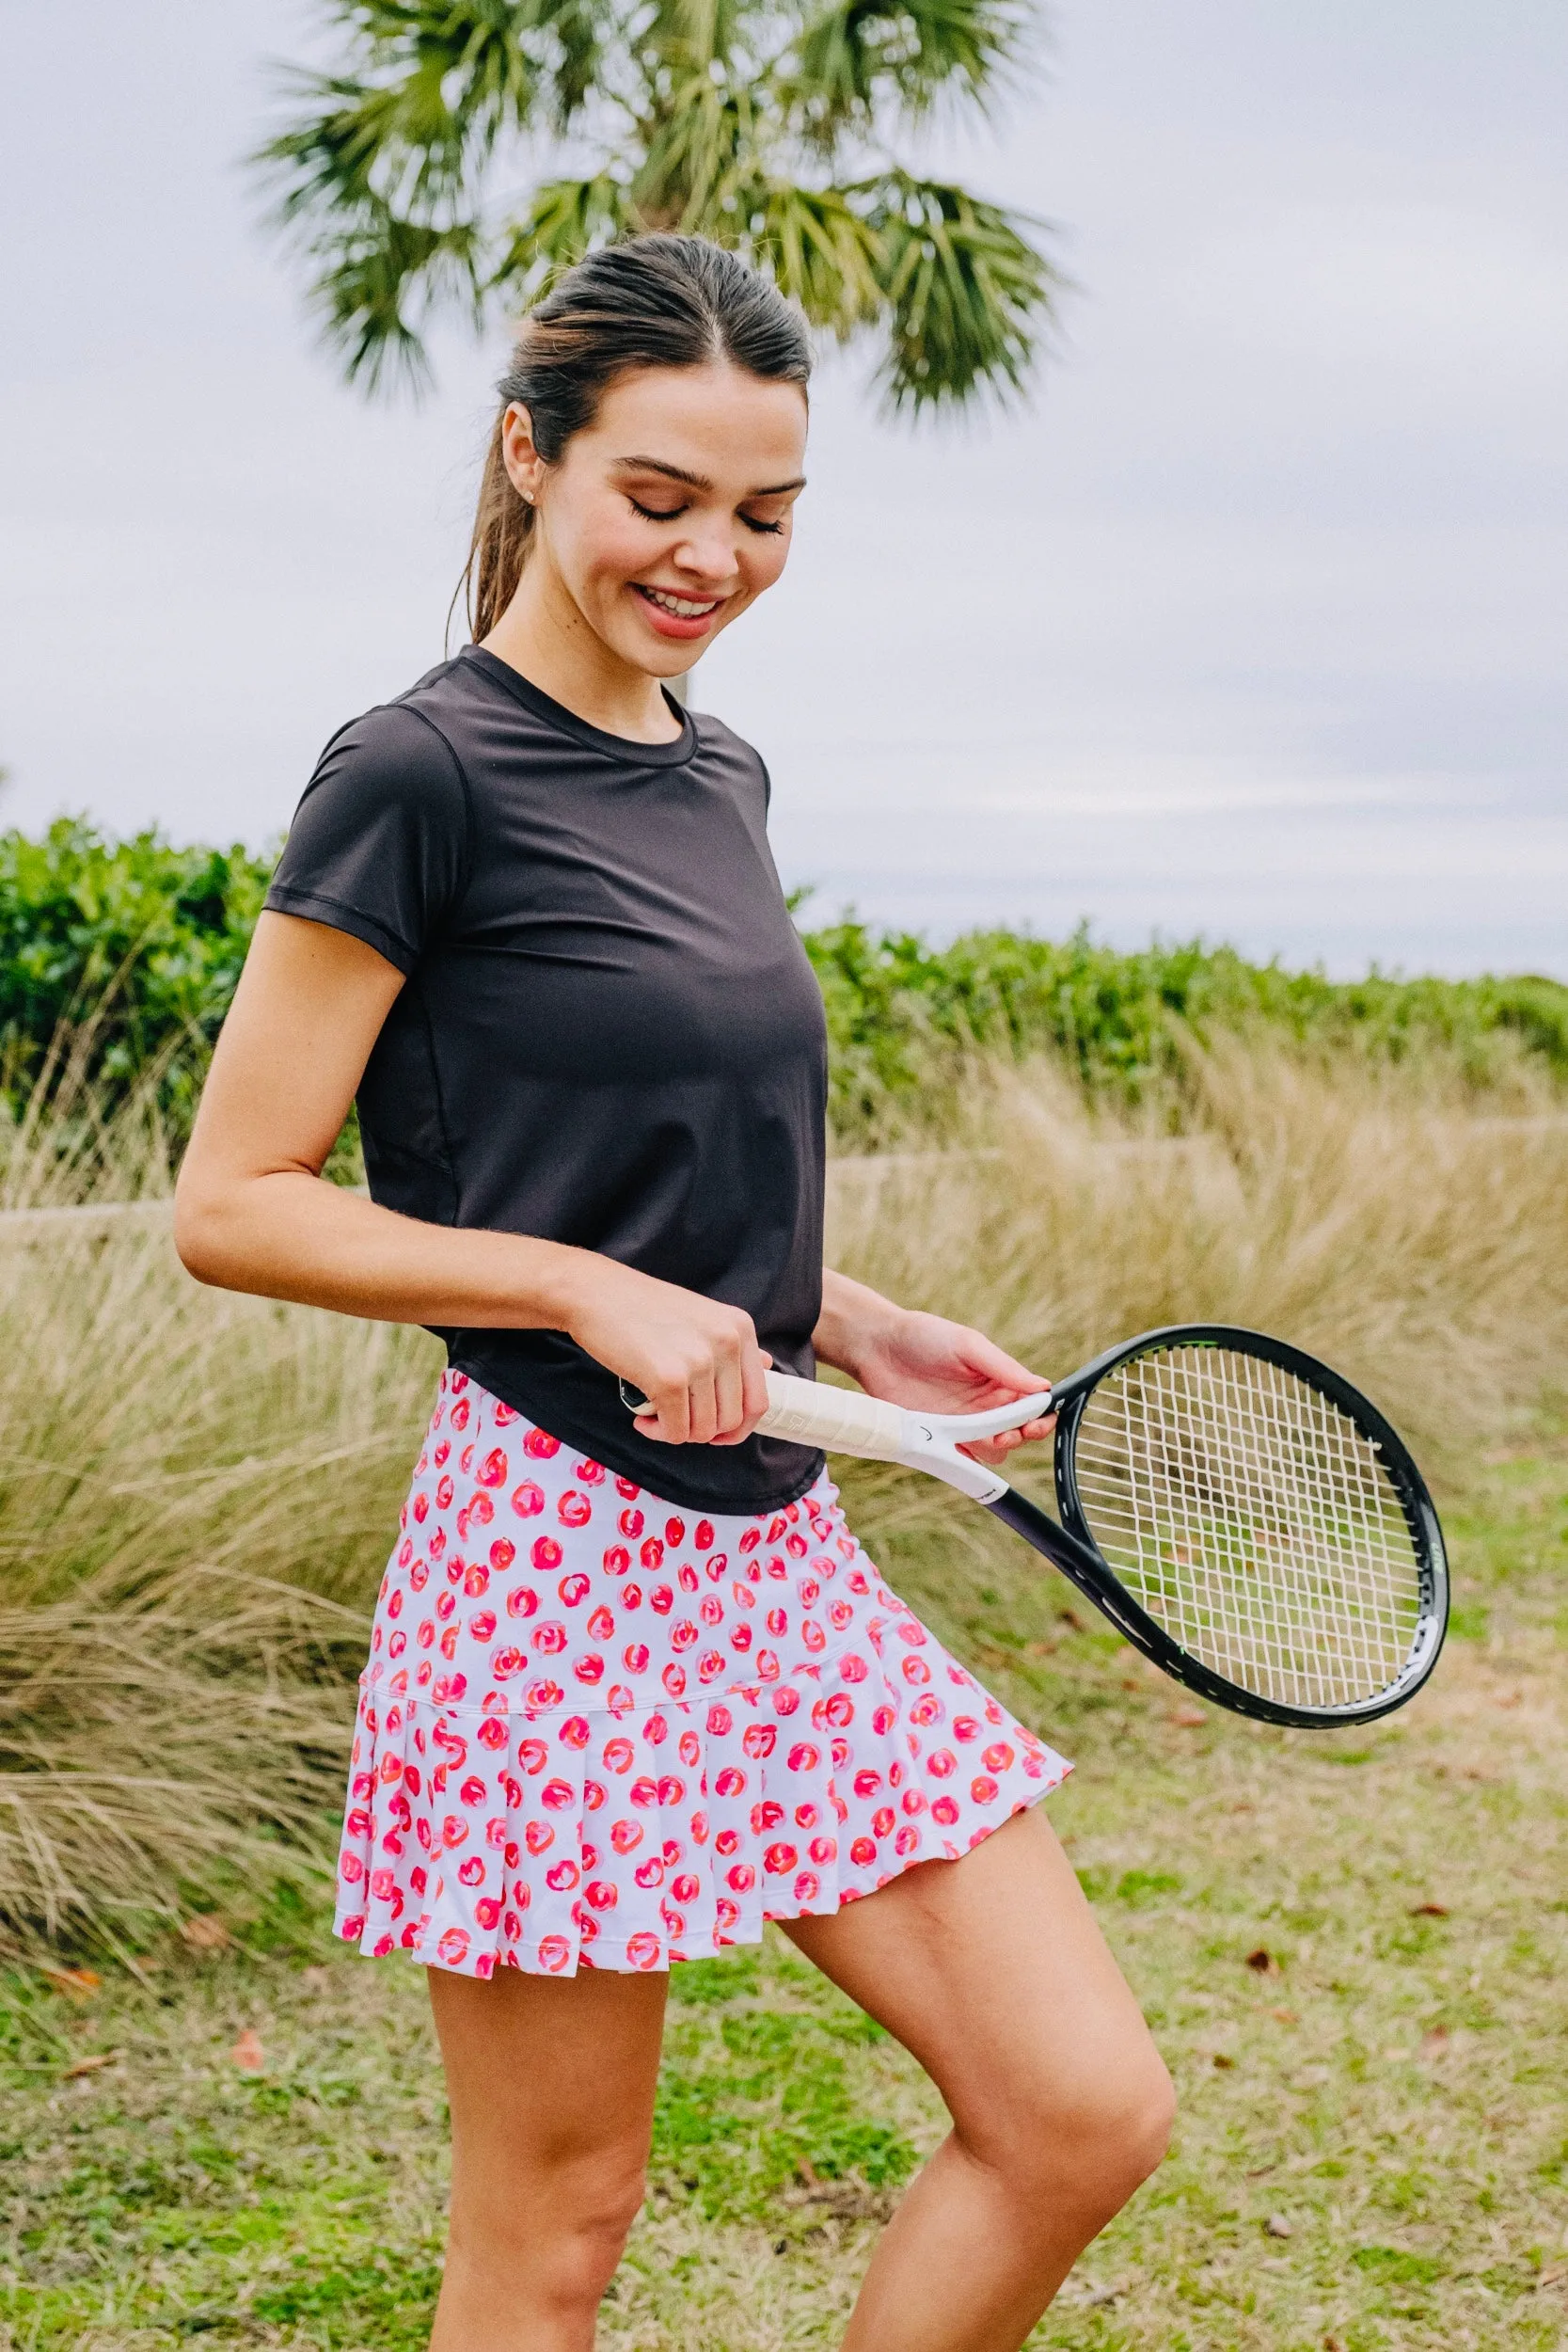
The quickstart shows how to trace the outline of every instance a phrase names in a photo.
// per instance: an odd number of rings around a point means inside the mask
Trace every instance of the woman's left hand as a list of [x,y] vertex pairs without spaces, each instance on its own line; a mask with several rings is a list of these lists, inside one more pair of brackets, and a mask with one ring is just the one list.
[[[950,1414],[980,1413],[1049,1389],[1049,1382],[1012,1358],[978,1331],[927,1312],[904,1311],[880,1320],[856,1353],[853,1375],[869,1393],[898,1405]],[[1021,1428],[961,1449],[988,1466],[999,1464],[1021,1445],[1048,1437],[1055,1426],[1053,1415],[1025,1422]]]

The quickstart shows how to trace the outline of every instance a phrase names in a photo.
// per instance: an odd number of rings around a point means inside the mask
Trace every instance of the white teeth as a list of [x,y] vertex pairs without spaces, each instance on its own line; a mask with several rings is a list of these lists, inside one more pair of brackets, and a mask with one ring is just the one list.
[[716,607],[717,599],[701,602],[683,599],[668,593],[643,586],[640,592],[673,614],[681,617],[700,617],[711,612]]

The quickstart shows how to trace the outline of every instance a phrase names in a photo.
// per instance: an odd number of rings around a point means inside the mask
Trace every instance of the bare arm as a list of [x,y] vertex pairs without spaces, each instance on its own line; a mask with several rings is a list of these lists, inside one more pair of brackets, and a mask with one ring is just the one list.
[[307,920],[263,913],[220,1039],[177,1189],[175,1239],[182,1263],[199,1281],[375,1319],[460,1327],[550,1328],[565,1331],[600,1362],[640,1386],[658,1409],[644,1432],[671,1441],[740,1441],[766,1408],[765,1358],[749,1316],[598,1255],[539,1238],[432,1225],[399,1216],[325,1181],[320,1173],[344,1120],[372,1045],[404,981],[397,968],[357,939]]

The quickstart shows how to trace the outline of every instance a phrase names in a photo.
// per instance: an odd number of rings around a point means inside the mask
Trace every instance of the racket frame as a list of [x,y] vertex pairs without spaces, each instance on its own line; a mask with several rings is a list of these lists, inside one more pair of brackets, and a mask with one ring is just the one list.
[[[1445,1545],[1436,1511],[1418,1470],[1396,1430],[1364,1395],[1332,1368],[1285,1342],[1242,1327],[1212,1324],[1192,1324],[1156,1328],[1117,1345],[1054,1387],[1054,1482],[1060,1524],[1015,1488],[989,1501],[986,1506],[1062,1571],[1135,1648],[1197,1696],[1255,1720],[1287,1727],[1323,1728],[1370,1723],[1402,1707],[1430,1676],[1441,1652],[1447,1629],[1449,1582]],[[1186,1652],[1124,1587],[1098,1549],[1078,1492],[1075,1458],[1078,1433],[1091,1395],[1109,1375],[1139,1356],[1208,1345],[1272,1363],[1329,1398],[1376,1448],[1405,1518],[1418,1560],[1418,1622],[1409,1655],[1393,1681],[1367,1698],[1333,1707],[1308,1708],[1269,1698],[1233,1683]]]
[[[1065,1575],[1134,1648],[1196,1696],[1254,1720],[1284,1727],[1326,1728],[1368,1724],[1401,1708],[1430,1677],[1443,1645],[1448,1622],[1449,1573],[1441,1528],[1427,1486],[1399,1434],[1369,1400],[1332,1368],[1285,1342],[1239,1327],[1196,1322],[1148,1330],[1102,1353],[1049,1391],[982,1415],[942,1416],[891,1406],[855,1391],[821,1391],[813,1383],[769,1372],[767,1377],[786,1441],[847,1451],[925,1471],[981,1503]],[[1076,1443],[1085,1408],[1101,1381],[1134,1359],[1184,1347],[1222,1348],[1278,1367],[1333,1402],[1377,1450],[1405,1518],[1418,1562],[1418,1620],[1410,1652],[1396,1677],[1375,1694],[1338,1706],[1311,1708],[1267,1697],[1235,1683],[1184,1650],[1125,1587],[1100,1549],[1081,1500],[1076,1474]],[[961,1445],[1051,1413],[1056,1416],[1053,1471],[1059,1522],[991,1468],[958,1451]],[[622,1379],[622,1400],[632,1412],[648,1409],[646,1397]]]

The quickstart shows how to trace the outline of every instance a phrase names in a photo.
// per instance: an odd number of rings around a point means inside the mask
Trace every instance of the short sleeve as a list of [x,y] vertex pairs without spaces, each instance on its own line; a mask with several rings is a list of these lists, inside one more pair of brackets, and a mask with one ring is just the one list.
[[411,973],[425,944],[455,908],[466,884],[469,865],[468,798],[460,765],[441,731],[406,705],[379,707],[344,728],[330,741],[299,804],[264,903],[268,909],[311,920],[359,938],[405,974]]

